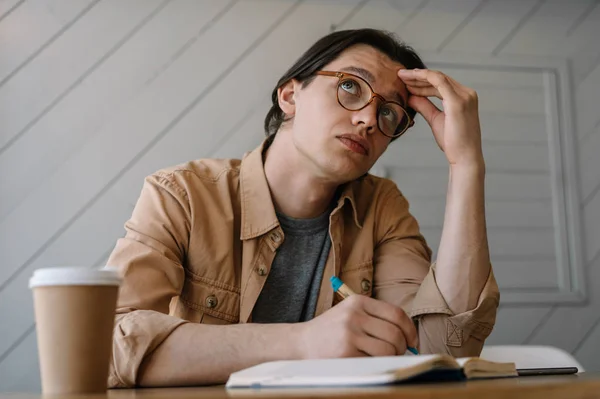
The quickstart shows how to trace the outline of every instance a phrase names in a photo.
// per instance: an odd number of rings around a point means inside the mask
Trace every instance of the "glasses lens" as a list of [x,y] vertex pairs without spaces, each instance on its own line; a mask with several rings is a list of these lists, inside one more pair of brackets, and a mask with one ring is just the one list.
[[338,89],[338,98],[341,105],[349,110],[357,110],[362,108],[369,100],[371,96],[371,91],[366,82],[360,79],[346,78],[339,82]]
[[398,103],[383,103],[379,108],[378,115],[378,124],[380,129],[386,136],[393,137],[399,136],[408,128],[409,122],[409,118],[406,112]]

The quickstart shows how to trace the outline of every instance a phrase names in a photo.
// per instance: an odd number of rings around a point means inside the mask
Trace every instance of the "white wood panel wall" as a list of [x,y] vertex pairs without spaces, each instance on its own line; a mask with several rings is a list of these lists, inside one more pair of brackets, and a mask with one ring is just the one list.
[[[0,0],[0,391],[34,391],[40,388],[31,296],[26,282],[37,267],[70,264],[88,267],[103,265],[135,203],[144,177],[157,169],[201,157],[240,157],[263,139],[262,120],[268,108],[270,92],[281,74],[315,40],[334,29],[376,27],[394,31],[420,52],[439,60],[469,57],[554,60],[568,64],[566,79],[572,95],[558,108],[561,115],[573,114],[574,128],[560,130],[560,135],[570,135],[575,148],[563,148],[572,159],[578,172],[559,187],[578,201],[574,208],[581,214],[580,250],[587,300],[579,303],[507,301],[501,307],[490,343],[531,343],[556,345],[573,353],[589,369],[600,370],[600,147],[600,17],[600,5],[594,0],[230,0]],[[552,191],[554,157],[550,146],[547,86],[543,75],[511,70],[493,71],[452,67],[447,73],[479,90],[488,179],[486,190],[491,249],[495,270],[504,292],[552,292],[560,280],[560,260],[556,256],[556,232],[564,227],[555,218],[556,193]],[[442,220],[447,177],[443,155],[437,149],[421,119],[414,131],[393,145],[380,162],[407,195],[431,245],[437,248]]]

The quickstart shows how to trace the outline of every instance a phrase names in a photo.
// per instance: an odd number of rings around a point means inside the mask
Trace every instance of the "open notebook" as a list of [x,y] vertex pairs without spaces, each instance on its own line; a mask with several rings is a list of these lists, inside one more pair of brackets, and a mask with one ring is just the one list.
[[456,359],[448,355],[420,355],[414,356],[373,357],[282,361],[268,362],[233,373],[229,378],[226,387],[230,388],[271,387],[336,386],[384,385],[404,382],[447,381],[483,378],[512,377],[518,375],[514,363],[497,363],[484,360],[476,357]]

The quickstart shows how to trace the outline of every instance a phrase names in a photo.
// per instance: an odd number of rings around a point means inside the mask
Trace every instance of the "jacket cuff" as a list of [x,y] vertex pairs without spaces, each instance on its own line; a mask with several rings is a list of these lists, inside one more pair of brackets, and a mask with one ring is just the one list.
[[481,341],[485,340],[491,333],[495,323],[496,313],[499,302],[499,291],[491,268],[485,285],[479,297],[476,307],[463,313],[454,314],[440,292],[436,282],[434,262],[422,283],[413,302],[413,309],[407,314],[416,321],[431,314],[438,314],[448,315],[445,319],[445,335],[444,339],[447,346],[460,347],[472,336]]
[[113,335],[113,349],[109,372],[108,383],[109,388],[130,388],[136,385],[139,368],[146,356],[153,351],[180,325],[188,323],[187,321],[155,311],[147,310],[132,310],[128,313],[117,315]]

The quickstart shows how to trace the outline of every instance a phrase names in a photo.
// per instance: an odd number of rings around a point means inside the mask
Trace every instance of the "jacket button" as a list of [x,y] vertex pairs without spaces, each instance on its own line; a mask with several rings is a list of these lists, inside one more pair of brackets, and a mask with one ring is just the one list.
[[208,308],[214,308],[216,307],[218,303],[218,300],[215,295],[211,295],[206,298],[205,303]]
[[365,279],[364,278],[361,282],[361,288],[363,292],[367,292],[369,291],[371,287],[371,283],[369,280]]
[[261,265],[258,269],[258,274],[261,276],[265,276],[267,274],[267,270],[265,266],[263,265]]
[[276,242],[280,242],[281,238],[281,236],[278,232],[274,232],[272,235],[273,240]]

